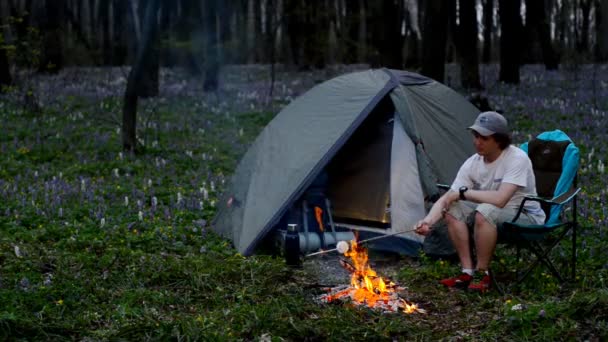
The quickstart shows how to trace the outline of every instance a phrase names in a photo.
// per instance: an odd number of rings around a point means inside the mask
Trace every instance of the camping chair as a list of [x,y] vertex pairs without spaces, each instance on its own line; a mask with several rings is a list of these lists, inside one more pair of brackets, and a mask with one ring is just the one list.
[[[576,187],[577,183],[576,176],[579,164],[579,150],[566,134],[558,130],[543,133],[520,147],[528,153],[532,162],[535,175],[538,196],[524,198],[517,213],[511,222],[503,222],[504,237],[499,237],[499,243],[515,245],[517,260],[519,262],[521,250],[526,249],[536,258],[525,270],[519,271],[514,285],[518,286],[528,277],[535,268],[541,264],[547,267],[551,274],[564,283],[565,279],[550,259],[550,252],[570,233],[572,253],[571,258],[571,280],[575,280],[576,264],[577,196],[581,189]],[[545,223],[541,225],[529,225],[516,222],[522,212],[524,205],[527,201],[534,201],[539,202],[546,215]],[[496,279],[492,277],[497,288],[502,292],[501,287],[496,283]],[[572,210],[565,210],[569,205]]]

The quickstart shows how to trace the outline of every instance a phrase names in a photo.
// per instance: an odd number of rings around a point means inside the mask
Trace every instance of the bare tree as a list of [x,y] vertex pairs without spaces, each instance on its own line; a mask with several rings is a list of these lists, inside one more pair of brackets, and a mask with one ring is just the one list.
[[36,18],[39,23],[42,36],[42,54],[39,66],[38,71],[45,72],[55,73],[62,69],[64,61],[63,54],[62,24],[64,21],[64,16],[65,0],[45,0],[41,9],[37,13]]
[[146,71],[146,66],[147,60],[151,55],[153,49],[157,42],[158,35],[157,24],[157,17],[159,9],[159,0],[148,0],[145,12],[142,39],[141,43],[138,50],[137,56],[129,74],[127,85],[124,97],[123,110],[122,137],[123,149],[134,154],[137,146],[136,131],[136,123],[138,100],[138,89],[143,86],[145,79],[143,75]]
[[580,0],[580,11],[582,23],[581,24],[580,33],[577,29],[578,36],[577,43],[577,49],[579,53],[585,53],[589,52],[589,39],[590,17],[590,13],[592,4],[591,0]]
[[[370,39],[369,44],[373,49],[368,57],[371,67],[388,67],[397,69],[401,69],[404,63],[402,49],[404,40],[401,34],[401,28],[404,18],[404,1],[368,1],[368,8],[369,14],[368,21],[368,25],[371,35],[374,39]],[[381,20],[382,24],[376,23]]]
[[422,74],[443,83],[444,78],[447,34],[448,10],[446,2],[442,0],[425,0],[423,39],[423,49]]
[[482,63],[486,64],[490,63],[492,58],[491,54],[492,48],[493,18],[494,14],[494,0],[483,0],[483,42]]
[[218,89],[219,83],[220,58],[219,49],[220,48],[218,26],[218,17],[223,14],[222,6],[226,6],[222,0],[209,0],[203,11],[203,18],[206,37],[205,41],[206,45],[205,52],[204,73],[205,77],[203,87],[204,91],[214,91]]
[[596,30],[597,34],[596,37],[597,40],[598,60],[603,62],[608,61],[608,0],[598,0],[596,3],[596,21],[598,21]]
[[460,0],[460,25],[458,34],[461,53],[461,83],[464,88],[480,89],[481,85],[479,76],[478,37],[478,27],[475,6],[476,0]]
[[314,68],[324,68],[326,59],[326,49],[328,37],[328,18],[326,4],[325,2],[319,4],[311,5],[303,1],[292,1],[284,2],[284,9],[286,24],[286,29],[292,52],[291,53],[294,64],[300,69],[303,70]]
[[521,38],[522,26],[522,19],[520,14],[521,0],[499,0],[499,12],[501,28],[500,49],[500,67],[499,80],[507,83],[518,84],[520,81],[519,69],[520,71],[520,52],[519,39]]
[[5,17],[7,12],[7,9],[4,4],[0,4],[0,93],[2,90],[2,86],[9,86],[12,82],[12,78],[10,72],[10,67],[6,49],[4,48],[6,43],[6,37],[4,36],[4,32],[2,32],[2,28],[6,21]]

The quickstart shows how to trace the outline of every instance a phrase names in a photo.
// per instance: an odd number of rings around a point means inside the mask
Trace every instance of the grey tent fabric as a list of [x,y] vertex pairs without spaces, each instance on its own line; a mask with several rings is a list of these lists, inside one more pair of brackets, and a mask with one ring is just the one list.
[[[461,96],[445,86],[423,76],[408,72],[384,69],[376,69],[343,75],[319,84],[290,103],[264,128],[240,161],[218,205],[218,212],[212,224],[214,230],[233,241],[238,251],[244,255],[252,255],[258,244],[274,227],[289,208],[293,205],[320,173],[349,140],[353,134],[383,100],[390,100],[401,124],[417,150],[418,176],[427,186],[436,181],[447,183],[452,181],[460,164],[474,152],[466,127],[474,120],[479,111]],[[402,196],[420,196],[420,192],[412,191]],[[450,140],[449,149],[441,143]]]

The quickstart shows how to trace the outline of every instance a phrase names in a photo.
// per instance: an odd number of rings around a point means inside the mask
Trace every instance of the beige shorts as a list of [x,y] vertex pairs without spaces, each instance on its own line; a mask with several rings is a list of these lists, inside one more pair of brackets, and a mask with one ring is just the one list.
[[[485,203],[479,204],[468,201],[454,201],[447,212],[459,221],[467,223],[469,225],[473,225],[474,221],[474,212],[479,212],[486,220],[499,229],[501,228],[503,222],[509,222],[514,218],[518,210],[514,208],[499,208],[491,204],[487,204]],[[517,221],[518,223],[529,224],[534,224],[535,220],[523,211]]]

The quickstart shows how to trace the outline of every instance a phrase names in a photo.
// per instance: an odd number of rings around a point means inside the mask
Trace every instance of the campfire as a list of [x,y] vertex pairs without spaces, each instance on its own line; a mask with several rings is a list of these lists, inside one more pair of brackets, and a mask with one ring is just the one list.
[[321,295],[318,299],[324,303],[329,303],[337,301],[350,301],[356,305],[366,306],[370,308],[380,310],[385,312],[426,313],[424,309],[419,308],[416,304],[408,302],[397,293],[406,289],[380,276],[370,267],[368,257],[367,249],[358,244],[356,240],[353,240],[344,255],[350,258],[350,261],[345,259],[340,260],[341,265],[351,273],[351,284],[339,286],[327,289],[328,293]]

